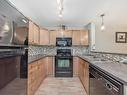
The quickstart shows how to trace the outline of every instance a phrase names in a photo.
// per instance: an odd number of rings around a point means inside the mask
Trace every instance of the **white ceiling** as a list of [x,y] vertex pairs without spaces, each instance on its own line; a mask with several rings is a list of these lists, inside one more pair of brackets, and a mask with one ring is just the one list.
[[103,13],[105,13],[104,21],[107,26],[114,26],[127,27],[127,0],[64,0],[64,8],[63,17],[61,22],[60,21],[58,17],[58,9],[57,0],[9,0],[10,2],[26,16],[34,21],[42,27],[53,28],[59,25],[60,23],[67,25],[69,27],[78,27],[82,28],[82,27],[90,22],[94,22],[96,25],[100,25],[101,24],[101,20],[100,15]]

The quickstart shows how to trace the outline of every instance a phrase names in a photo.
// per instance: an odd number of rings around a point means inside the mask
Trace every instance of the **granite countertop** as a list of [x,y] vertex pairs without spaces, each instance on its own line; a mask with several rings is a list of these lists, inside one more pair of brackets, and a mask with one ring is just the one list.
[[[105,61],[97,60],[102,58],[100,58],[96,59],[98,58],[93,58],[92,56],[78,55],[73,55],[79,57],[87,61],[87,63],[88,61],[90,65],[92,65],[101,70],[112,77],[116,79],[122,83],[126,85],[127,85],[127,65],[121,63],[110,61],[109,60]],[[28,61],[28,63],[32,63],[32,62],[40,59],[44,57],[54,56],[56,55],[48,55],[44,54],[46,55],[42,54],[44,55],[29,56]]]
[[38,54],[40,55],[28,56],[28,64],[32,63],[32,62],[42,59],[40,58],[48,57],[52,57],[56,55],[52,55],[42,54]]
[[86,56],[78,56],[80,57],[87,61],[92,65],[101,70],[112,77],[116,79],[122,83],[126,85],[127,85],[127,65],[126,65],[122,63],[115,62],[111,61],[107,60],[109,61],[97,61],[90,57]]

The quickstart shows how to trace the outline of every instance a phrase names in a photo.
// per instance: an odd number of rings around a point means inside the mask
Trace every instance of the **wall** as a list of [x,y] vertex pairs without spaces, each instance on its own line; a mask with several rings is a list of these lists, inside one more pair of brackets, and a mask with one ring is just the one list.
[[127,32],[127,27],[123,28],[125,27],[120,27],[116,26],[118,27],[113,27],[107,26],[105,30],[105,31],[102,32],[102,30],[101,32],[99,27],[96,28],[95,39],[96,52],[97,51],[104,52],[119,53],[127,54],[127,43],[115,43],[115,32]]
[[89,45],[90,43],[89,47],[90,51],[96,50],[95,49],[95,24],[94,23],[90,23],[86,25],[85,28],[87,28],[89,32]]

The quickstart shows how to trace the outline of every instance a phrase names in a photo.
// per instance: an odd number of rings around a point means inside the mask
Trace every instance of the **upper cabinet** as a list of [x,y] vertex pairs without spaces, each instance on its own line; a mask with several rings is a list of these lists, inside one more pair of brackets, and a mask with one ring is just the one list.
[[88,30],[73,30],[72,43],[74,45],[89,45],[89,41],[87,40],[89,40],[88,35]]
[[49,44],[50,37],[49,39],[50,34],[48,30],[44,29],[40,29],[40,45],[49,45],[50,43]]
[[81,37],[80,35],[81,39],[81,45],[89,45],[88,38],[88,30],[81,30],[80,33]]
[[29,21],[29,44],[39,44],[39,27],[31,21]]
[[29,21],[29,44],[46,45],[56,45],[56,38],[59,37],[71,37],[72,39],[72,45],[82,45],[86,46],[89,45],[88,34],[88,30],[65,30],[66,31],[62,30],[64,31],[52,30],[48,30],[41,28],[40,28],[35,24],[31,21]]
[[39,35],[40,31],[39,27],[35,24],[34,25],[34,30],[33,28],[34,32],[34,44],[37,44],[38,46],[40,38],[39,36],[40,34]]
[[55,30],[50,30],[50,38],[49,36],[50,41],[50,45],[55,45],[56,43],[57,31]]
[[33,26],[33,22],[31,21],[29,21],[29,35],[28,36],[29,40],[29,44],[33,44],[34,42],[34,35]]
[[72,37],[72,30],[66,30],[68,31],[64,31],[63,36],[64,37]]
[[57,35],[56,33],[57,36],[55,37],[72,37],[72,30],[68,30],[64,31],[65,30],[61,31],[56,31]]
[[79,30],[73,30],[72,41],[72,45],[80,45],[80,40],[81,42],[80,38],[81,40],[80,35],[81,35]]

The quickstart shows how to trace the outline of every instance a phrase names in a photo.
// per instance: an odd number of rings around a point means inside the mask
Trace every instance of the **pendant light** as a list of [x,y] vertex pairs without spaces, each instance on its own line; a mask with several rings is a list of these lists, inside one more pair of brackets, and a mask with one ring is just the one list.
[[102,19],[101,28],[102,31],[105,30],[104,19],[105,14],[101,14],[103,15],[100,15]]
[[63,15],[63,0],[57,0],[58,6],[58,11],[59,9],[58,15],[61,19]]

